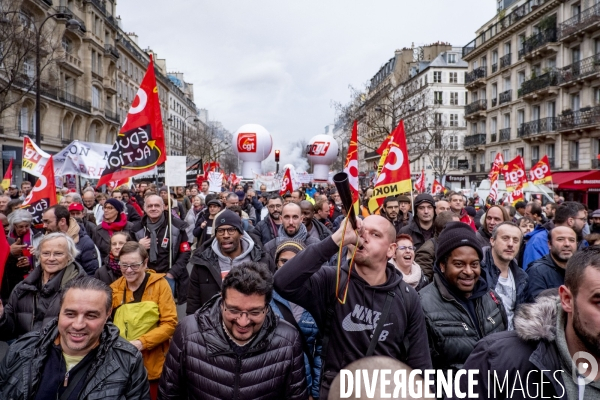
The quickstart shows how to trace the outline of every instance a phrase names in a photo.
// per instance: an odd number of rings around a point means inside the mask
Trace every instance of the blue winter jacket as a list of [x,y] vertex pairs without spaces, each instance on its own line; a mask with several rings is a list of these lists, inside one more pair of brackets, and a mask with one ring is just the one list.
[[[313,365],[312,370],[306,354],[305,355],[305,364],[307,381],[307,385],[309,389],[309,394],[315,399],[319,399],[320,379],[320,375],[322,363],[321,356],[322,343],[316,323],[313,317],[308,311],[304,310],[299,321],[297,321],[299,327],[309,349],[313,350]],[[291,311],[289,302],[281,297],[275,290],[270,305],[274,312],[278,315],[281,320],[283,316],[274,299],[283,304]]]
[[548,231],[541,225],[537,225],[533,231],[526,234],[525,239],[526,245],[523,256],[522,268],[526,271],[529,266],[529,264],[541,258],[549,253],[548,240]]

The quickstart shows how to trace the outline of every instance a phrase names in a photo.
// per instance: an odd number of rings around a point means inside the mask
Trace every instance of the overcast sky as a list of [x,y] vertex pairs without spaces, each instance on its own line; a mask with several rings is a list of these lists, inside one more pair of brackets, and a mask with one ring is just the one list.
[[245,123],[260,123],[273,135],[275,148],[285,148],[286,142],[323,133],[326,125],[333,123],[335,114],[331,101],[349,101],[348,84],[358,87],[367,82],[394,53],[395,49],[441,41],[462,47],[476,37],[474,31],[494,16],[497,1],[493,0],[267,0],[120,0],[117,6],[117,14],[121,16],[124,31],[138,33],[141,48],[150,47],[161,58],[166,58],[168,71],[184,72],[186,81],[195,84],[195,102],[198,108],[208,108],[210,119],[220,120],[229,131],[234,132]]

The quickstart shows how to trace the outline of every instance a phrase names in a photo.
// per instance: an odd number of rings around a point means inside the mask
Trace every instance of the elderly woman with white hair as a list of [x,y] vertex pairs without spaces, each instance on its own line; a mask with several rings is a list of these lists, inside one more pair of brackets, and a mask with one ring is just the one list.
[[34,234],[32,227],[33,218],[29,211],[25,209],[17,209],[8,216],[9,228],[9,237],[15,240],[14,246],[11,246],[11,252],[14,257],[27,257],[31,268],[33,268],[35,264],[35,260],[33,254],[31,253],[31,249],[36,247],[43,235],[40,233]]
[[60,308],[60,293],[63,286],[72,279],[87,275],[81,266],[74,261],[78,254],[74,240],[62,233],[52,233],[42,237],[34,253],[40,261],[40,265],[35,268],[29,275],[14,288],[7,303],[0,305],[0,340],[9,340],[17,338],[31,331],[39,330],[48,322],[58,316]]

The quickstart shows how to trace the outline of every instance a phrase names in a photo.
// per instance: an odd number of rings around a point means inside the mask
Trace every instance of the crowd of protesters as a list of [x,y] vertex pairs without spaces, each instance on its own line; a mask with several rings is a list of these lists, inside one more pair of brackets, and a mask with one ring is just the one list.
[[[403,365],[413,369],[457,370],[467,368],[517,375],[538,372],[528,384],[545,386],[545,395],[560,398],[600,398],[600,383],[583,386],[573,379],[571,359],[578,352],[587,352],[600,361],[600,315],[597,304],[600,294],[600,232],[600,210],[589,213],[585,205],[555,197],[555,202],[543,205],[538,199],[513,205],[466,197],[460,192],[387,197],[373,214],[368,207],[373,188],[362,189],[356,231],[347,220],[347,211],[333,185],[305,186],[283,196],[250,183],[233,185],[215,194],[207,184],[170,188],[143,181],[131,187],[122,187],[103,193],[87,186],[79,193],[61,189],[59,204],[44,210],[41,226],[34,226],[30,213],[18,207],[32,188],[29,182],[0,194],[0,216],[10,248],[0,288],[0,339],[11,345],[0,365],[0,399],[316,399],[339,398],[339,370],[373,358],[382,365]],[[477,387],[480,398],[487,398],[487,387]],[[493,398],[512,398],[504,393]]]

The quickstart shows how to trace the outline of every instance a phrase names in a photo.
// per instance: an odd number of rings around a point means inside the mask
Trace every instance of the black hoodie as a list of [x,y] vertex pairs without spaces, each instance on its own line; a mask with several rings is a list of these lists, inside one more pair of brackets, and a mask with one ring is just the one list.
[[[330,339],[327,354],[323,354],[324,362],[320,398],[326,399],[332,381],[339,371],[353,361],[362,358],[366,353],[389,291],[395,294],[389,316],[385,323],[373,355],[384,355],[405,361],[412,369],[426,369],[432,366],[428,347],[425,321],[417,292],[407,285],[401,285],[402,274],[388,262],[386,269],[387,280],[383,285],[371,286],[353,269],[350,278],[347,297],[345,304],[341,304],[335,300],[336,280],[336,267],[324,264],[338,251],[338,247],[330,237],[318,243],[310,245],[279,269],[275,276],[274,288],[285,299],[303,307],[314,317],[320,330],[324,328],[329,305],[333,305],[334,315],[330,325]],[[345,284],[348,273],[347,263],[342,266],[343,272],[341,281]],[[403,343],[406,337],[408,341],[407,354],[402,354]],[[408,288],[408,293],[401,293],[401,287]]]

